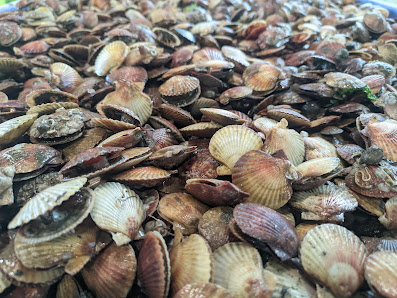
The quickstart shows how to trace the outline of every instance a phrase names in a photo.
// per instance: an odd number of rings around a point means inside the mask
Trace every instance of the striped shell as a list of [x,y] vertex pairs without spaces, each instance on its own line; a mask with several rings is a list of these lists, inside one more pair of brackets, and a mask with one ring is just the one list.
[[0,145],[6,145],[16,140],[24,134],[31,126],[38,116],[39,114],[35,113],[18,117],[12,119],[1,123],[0,126]]
[[366,126],[366,133],[370,139],[370,143],[383,149],[384,156],[388,159],[397,162],[397,122],[392,120],[389,121],[370,123]]
[[252,88],[254,91],[269,92],[269,93],[276,89],[281,73],[280,69],[270,64],[262,63],[254,63],[246,68],[243,74],[243,78],[244,80],[245,86]]
[[120,41],[115,41],[106,45],[101,51],[96,59],[95,64],[95,73],[99,76],[104,76],[113,70],[117,69],[124,61],[125,57],[129,54],[129,48],[124,42]]

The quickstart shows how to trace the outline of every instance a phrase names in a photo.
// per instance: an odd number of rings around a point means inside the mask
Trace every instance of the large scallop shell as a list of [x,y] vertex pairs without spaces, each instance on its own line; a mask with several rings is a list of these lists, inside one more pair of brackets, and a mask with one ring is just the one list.
[[178,291],[174,297],[175,298],[200,298],[204,297],[219,298],[232,298],[233,296],[231,295],[222,287],[212,283],[200,283],[198,284],[189,284],[185,286],[180,290]]
[[146,216],[142,202],[137,194],[128,187],[122,184],[114,182],[107,182],[98,186],[95,190],[96,199],[92,210],[91,211],[91,216],[95,223],[102,229],[110,232],[114,240],[118,246],[125,244],[133,240],[138,233],[140,227]]
[[294,207],[298,209],[303,210],[302,215],[302,219],[307,220],[319,220],[340,221],[344,221],[344,212],[350,212],[355,210],[358,205],[356,198],[346,190],[334,185],[328,184],[330,185],[325,185],[306,191],[294,192],[289,203]]
[[70,198],[74,194],[86,183],[87,179],[85,178],[79,177],[57,185],[50,187],[39,193],[29,200],[20,210],[16,216],[12,219],[8,225],[8,229],[13,229],[17,227],[27,223],[33,220],[60,205],[66,200]]
[[129,52],[129,48],[124,42],[120,41],[114,41],[105,46],[101,51],[96,59],[95,64],[95,73],[99,76],[104,76],[111,71],[116,69],[123,63],[125,58]]
[[172,282],[171,286],[173,295],[174,295],[187,284],[198,283],[213,282],[213,256],[210,247],[204,238],[197,234],[192,234],[182,242],[173,246],[170,252],[171,270],[171,276]]
[[249,244],[240,242],[229,243],[217,249],[214,253],[214,283],[227,289],[235,298],[262,297],[267,297],[269,294],[266,289],[263,278],[263,268],[261,256],[257,250]]
[[383,297],[397,297],[397,252],[385,251],[380,251],[372,254],[368,257],[366,262],[365,269],[365,277],[372,290]]
[[273,209],[277,209],[285,205],[291,197],[292,193],[291,180],[295,180],[299,178],[299,174],[289,161],[273,157],[266,153],[257,150],[253,150],[243,155],[238,161],[233,168],[232,181],[237,187],[250,194],[246,201],[252,203],[257,203]]
[[302,136],[296,131],[291,129],[287,129],[288,122],[283,118],[277,125],[271,128],[269,133],[266,137],[265,142],[263,146],[263,150],[267,153],[272,154],[282,149],[287,157],[291,162],[295,166],[303,162],[305,154],[305,150],[304,143]]
[[302,264],[306,272],[314,277],[329,287],[334,294],[340,297],[349,297],[359,288],[364,279],[364,266],[367,255],[366,248],[359,238],[351,232],[345,228],[334,224],[324,224],[311,229],[306,235],[303,240],[300,252]]
[[37,118],[39,114],[35,113],[34,114],[30,114],[14,118],[4,122],[0,123],[0,145],[6,145],[16,140],[24,134],[30,127]]
[[388,159],[397,162],[397,122],[393,120],[387,121],[370,123],[365,127],[366,134],[370,138],[370,142],[372,146],[377,146],[383,149],[384,156]]
[[247,203],[243,203],[236,206],[233,211],[234,220],[243,233],[254,239],[254,243],[257,241],[264,242],[270,246],[270,247],[281,260],[285,261],[297,255],[299,244],[299,240],[294,227],[286,218],[276,211],[260,205]]
[[211,139],[209,146],[210,153],[215,159],[221,162],[226,165],[229,169],[233,169],[234,166],[238,159],[247,152],[251,150],[259,150],[262,146],[262,140],[259,135],[252,130],[244,126],[234,125],[230,125],[221,129],[215,133]]
[[320,137],[310,137],[306,135],[306,134],[302,132],[303,139],[305,147],[305,159],[308,160],[324,157],[338,157],[337,150],[333,144]]
[[129,244],[118,246],[114,243],[106,248],[99,256],[82,269],[82,275],[88,288],[95,293],[96,297],[113,297],[117,298],[126,297],[133,284],[135,279],[137,262],[134,250]]
[[156,231],[152,232],[148,232],[146,235],[139,253],[137,275],[139,281],[144,291],[148,296],[150,298],[167,297],[169,293],[171,272],[170,269],[170,261],[166,243],[161,235]]

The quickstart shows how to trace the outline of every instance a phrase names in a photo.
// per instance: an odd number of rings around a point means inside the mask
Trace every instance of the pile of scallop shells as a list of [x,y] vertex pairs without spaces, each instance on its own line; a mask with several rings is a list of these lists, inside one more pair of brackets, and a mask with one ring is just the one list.
[[8,297],[397,297],[397,21],[389,18],[387,10],[370,4],[358,5],[352,0],[179,0],[68,0],[20,0],[15,11],[0,13],[0,296]]

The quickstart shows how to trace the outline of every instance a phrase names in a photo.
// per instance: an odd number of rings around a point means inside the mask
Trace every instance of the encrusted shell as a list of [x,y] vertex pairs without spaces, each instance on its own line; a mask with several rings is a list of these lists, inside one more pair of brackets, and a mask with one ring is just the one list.
[[91,211],[91,216],[95,223],[102,229],[110,232],[114,240],[118,246],[126,244],[135,238],[142,223],[146,216],[142,202],[137,194],[128,187],[122,184],[114,182],[107,182],[98,186],[94,191],[96,198],[93,209]]
[[242,155],[251,150],[259,150],[262,146],[262,140],[259,135],[252,130],[246,127],[237,125],[230,125],[221,129],[214,134],[210,141],[209,148],[211,155],[217,160],[221,162],[226,165],[229,169],[233,169],[234,166],[237,161]]
[[124,61],[129,52],[129,48],[124,42],[120,41],[114,41],[105,46],[101,51],[96,59],[95,64],[95,73],[99,76],[104,76],[113,70],[117,69]]
[[342,297],[349,297],[359,288],[364,280],[364,266],[367,255],[366,248],[359,238],[350,231],[343,227],[333,224],[324,224],[311,229],[304,238],[302,243],[300,252],[302,265],[306,272],[325,284],[336,295]]

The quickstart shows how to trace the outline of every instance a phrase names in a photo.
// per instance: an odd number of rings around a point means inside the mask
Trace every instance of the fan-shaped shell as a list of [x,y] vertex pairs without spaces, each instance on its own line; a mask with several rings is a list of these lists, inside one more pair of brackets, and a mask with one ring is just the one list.
[[209,108],[203,108],[199,110],[207,117],[212,121],[213,121],[222,125],[229,125],[242,124],[246,122],[246,120],[241,118],[236,114],[232,112],[225,110],[221,109]]
[[308,231],[303,240],[300,252],[302,264],[306,272],[316,278],[327,286],[336,295],[342,297],[347,297],[352,295],[360,286],[364,279],[364,266],[367,253],[364,245],[358,237],[345,228],[334,224],[323,224]]
[[16,140],[24,134],[30,127],[37,118],[39,114],[35,113],[31,114],[22,116],[11,119],[0,124],[0,145],[6,145]]
[[366,127],[366,133],[370,139],[371,145],[377,146],[383,149],[384,156],[388,159],[397,162],[397,121],[385,121],[381,122],[369,123]]
[[137,263],[134,250],[129,244],[118,246],[114,243],[108,247],[93,261],[83,268],[82,275],[88,288],[95,293],[96,297],[121,297],[126,297],[134,282],[135,278]]
[[72,94],[63,91],[59,91],[51,89],[41,89],[33,91],[26,96],[26,102],[29,107],[31,107],[42,104],[46,103],[61,102],[71,102],[78,103],[78,98]]
[[213,136],[215,132],[222,128],[223,126],[214,122],[201,122],[193,124],[187,126],[180,129],[180,132],[187,136],[194,136],[204,138],[209,138]]
[[261,256],[257,250],[249,244],[240,242],[233,243],[229,243],[217,249],[214,253],[214,283],[225,288],[232,296],[237,298],[244,297],[265,297],[269,294],[266,289],[263,278],[263,268]]
[[243,75],[245,86],[252,88],[254,91],[269,92],[269,93],[276,89],[279,81],[279,77],[281,77],[281,73],[280,69],[270,64],[262,63],[254,63],[247,67],[244,72]]
[[40,104],[41,105],[31,107],[27,112],[27,114],[31,114],[38,113],[40,116],[46,114],[51,114],[55,112],[57,110],[61,108],[70,109],[74,109],[79,107],[77,103],[71,102],[52,102],[54,103],[50,103]]
[[250,194],[246,201],[247,202],[260,204],[273,209],[278,209],[287,203],[292,194],[291,180],[300,178],[295,168],[286,160],[276,158],[264,152],[256,150],[253,150],[243,155],[238,161],[233,168],[232,181],[237,187]]
[[68,199],[80,189],[86,183],[87,179],[85,178],[79,177],[57,185],[50,187],[39,193],[29,200],[21,209],[16,216],[12,219],[8,225],[8,229],[13,229],[17,227],[27,223],[33,220],[49,211],[58,206],[64,201]]
[[58,62],[51,65],[50,69],[51,73],[51,80],[53,84],[62,90],[69,92],[76,88],[79,84],[83,82],[83,79],[75,69],[64,63]]
[[380,218],[379,216],[379,221],[386,227],[389,229],[396,229],[397,227],[397,197],[393,197],[387,201],[384,207],[384,213]]
[[124,42],[120,41],[114,41],[105,46],[101,51],[96,59],[95,64],[95,73],[99,76],[104,76],[113,70],[117,69],[124,61],[129,52],[129,48]]
[[212,283],[199,283],[197,284],[189,284],[185,286],[180,290],[177,293],[174,297],[175,298],[198,298],[202,297],[223,298],[230,298],[234,297],[232,296],[222,287]]
[[128,187],[120,183],[112,182],[107,182],[98,186],[95,190],[96,199],[92,210],[91,211],[91,216],[95,223],[102,229],[110,232],[114,240],[118,246],[128,243],[135,238],[142,223],[146,216],[142,202],[137,194]]
[[340,162],[339,158],[335,157],[321,157],[323,158],[318,158],[309,160],[300,164],[296,167],[301,173],[303,177],[316,177],[321,176],[330,172],[337,168],[340,164]]
[[163,297],[167,297],[169,293],[171,272],[170,261],[166,243],[161,235],[156,231],[146,233],[139,255],[138,262],[137,277],[143,289],[149,298]]
[[262,141],[259,135],[258,135],[252,130],[246,127],[237,125],[230,125],[221,129],[214,134],[210,141],[209,148],[211,155],[217,160],[225,164],[228,168],[232,169],[237,161],[242,155],[251,150],[259,150],[262,146]]
[[162,97],[165,102],[179,107],[184,107],[188,105],[193,103],[200,95],[200,83],[198,79],[194,77],[190,76],[186,76],[176,75],[169,79],[159,87],[159,91]]
[[134,185],[135,186],[139,186],[152,187],[162,182],[171,177],[171,173],[165,170],[159,168],[148,166],[150,167],[140,167],[128,170],[124,172],[118,174],[113,177],[113,180],[128,184]]
[[173,295],[174,295],[187,284],[213,282],[213,256],[210,247],[204,238],[197,234],[192,234],[181,243],[174,246],[170,251],[171,271],[171,276],[172,282],[171,286]]
[[338,157],[337,150],[333,144],[320,137],[312,137],[304,136],[306,135],[302,132],[301,134],[303,137],[305,148],[305,159],[308,160],[325,157]]
[[332,87],[340,89],[353,90],[359,90],[365,88],[367,85],[362,81],[356,77],[352,75],[344,73],[338,72],[333,72],[326,74],[324,77],[326,84]]
[[380,251],[372,254],[368,257],[366,262],[365,269],[365,277],[368,283],[375,293],[379,294],[384,297],[397,297],[397,290],[396,286],[397,282],[397,252],[385,251]]

